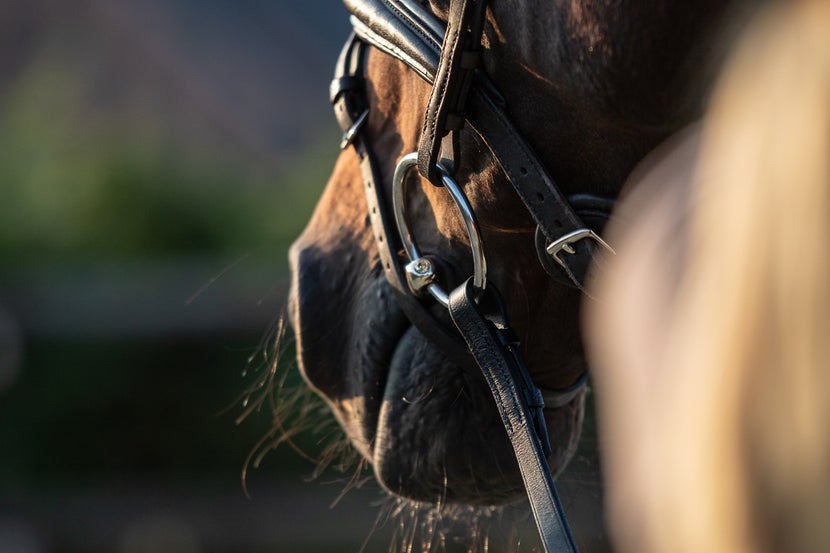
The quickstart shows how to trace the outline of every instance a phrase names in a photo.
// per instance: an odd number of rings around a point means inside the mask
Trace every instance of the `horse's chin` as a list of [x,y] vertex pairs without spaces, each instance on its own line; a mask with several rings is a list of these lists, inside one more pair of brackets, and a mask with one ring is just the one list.
[[[356,449],[372,464],[377,479],[390,493],[417,503],[456,503],[472,505],[495,505],[514,501],[523,495],[523,486],[515,456],[484,378],[474,365],[462,366],[448,359],[408,321],[396,303],[390,286],[381,275],[365,280],[348,303],[333,307],[318,294],[320,269],[313,251],[306,250],[298,259],[290,304],[291,318],[297,337],[300,370],[307,381],[325,398]],[[581,399],[548,415],[548,423],[557,442],[550,460],[554,470],[560,469],[572,453],[581,422],[582,403]],[[338,319],[338,332],[333,332],[332,321]]]
[[[471,505],[497,505],[514,501],[523,497],[524,489],[515,456],[491,394],[480,372],[473,366],[462,367],[448,360],[415,327],[409,327],[397,343],[391,360],[377,423],[377,431],[371,459],[377,479],[390,493],[416,502],[437,503],[461,503]],[[550,460],[555,471],[561,469],[572,454],[581,425],[583,402],[581,396],[570,405],[548,414],[548,424],[554,427],[555,450]]]
[[371,459],[378,481],[391,493],[417,502],[481,504],[503,503],[517,498],[523,489],[514,455],[483,377],[474,370],[458,366],[443,355],[415,327],[410,327],[397,342],[389,367],[384,394],[377,421],[377,431]]

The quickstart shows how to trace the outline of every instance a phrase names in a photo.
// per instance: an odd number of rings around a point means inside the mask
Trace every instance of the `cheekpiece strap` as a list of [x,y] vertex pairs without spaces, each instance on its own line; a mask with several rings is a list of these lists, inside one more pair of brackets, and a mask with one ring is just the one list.
[[[441,180],[436,167],[442,147],[442,139],[450,133],[459,130],[463,126],[466,115],[466,103],[474,71],[479,66],[481,58],[481,38],[484,20],[486,0],[450,0],[448,22],[441,49],[441,54],[430,95],[424,121],[423,130],[418,153],[418,168],[420,173],[432,183],[440,186]],[[450,157],[457,158],[457,153],[453,151]],[[457,141],[450,141],[453,146],[457,146]]]

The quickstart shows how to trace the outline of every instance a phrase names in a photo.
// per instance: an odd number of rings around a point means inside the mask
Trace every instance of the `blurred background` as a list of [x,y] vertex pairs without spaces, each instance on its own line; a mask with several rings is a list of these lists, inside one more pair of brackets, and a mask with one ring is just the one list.
[[[392,528],[374,529],[380,492],[370,484],[338,499],[345,485],[339,472],[307,482],[315,466],[286,446],[268,454],[259,468],[248,471],[248,498],[241,482],[244,463],[273,422],[267,407],[237,424],[243,408],[238,398],[264,374],[264,359],[288,290],[286,249],[307,221],[335,159],[340,135],[327,101],[328,82],[339,49],[349,31],[347,13],[337,0],[0,0],[0,553],[164,553],[336,551],[387,551]],[[571,489],[588,498],[585,516],[598,521],[595,457],[581,456],[572,466]],[[323,447],[319,434],[298,439],[312,453]],[[293,371],[288,386],[300,380]]]
[[[0,0],[0,553],[357,551],[373,529],[377,491],[352,492],[330,511],[344,485],[306,482],[314,466],[286,447],[268,455],[260,468],[249,472],[247,499],[240,478],[246,458],[272,423],[267,408],[237,425],[242,409],[237,399],[261,371],[263,348],[283,307],[287,284],[286,249],[307,220],[336,156],[339,133],[327,102],[328,82],[337,54],[349,31],[347,14],[338,0]],[[389,540],[379,536],[377,550],[385,550]]]

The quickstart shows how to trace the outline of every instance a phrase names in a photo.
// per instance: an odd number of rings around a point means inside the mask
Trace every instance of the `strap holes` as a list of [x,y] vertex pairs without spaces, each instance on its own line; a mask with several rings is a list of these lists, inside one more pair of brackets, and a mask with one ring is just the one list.
[[520,171],[522,175],[527,175],[528,170],[524,167],[520,167]]
[[540,202],[544,202],[545,200],[545,196],[541,193],[537,193],[537,197]]
[[377,209],[374,205],[372,208],[372,213],[375,214],[377,213]]
[[554,223],[557,228],[562,228],[563,226],[562,222],[561,221],[557,219],[558,220],[554,220]]

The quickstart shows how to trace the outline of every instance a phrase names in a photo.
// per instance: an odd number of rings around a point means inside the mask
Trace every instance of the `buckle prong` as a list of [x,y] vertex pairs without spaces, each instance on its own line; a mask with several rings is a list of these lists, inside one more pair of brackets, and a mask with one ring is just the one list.
[[348,147],[352,143],[363,126],[366,122],[370,111],[366,108],[358,117],[342,136],[340,144],[340,149],[342,150]]

